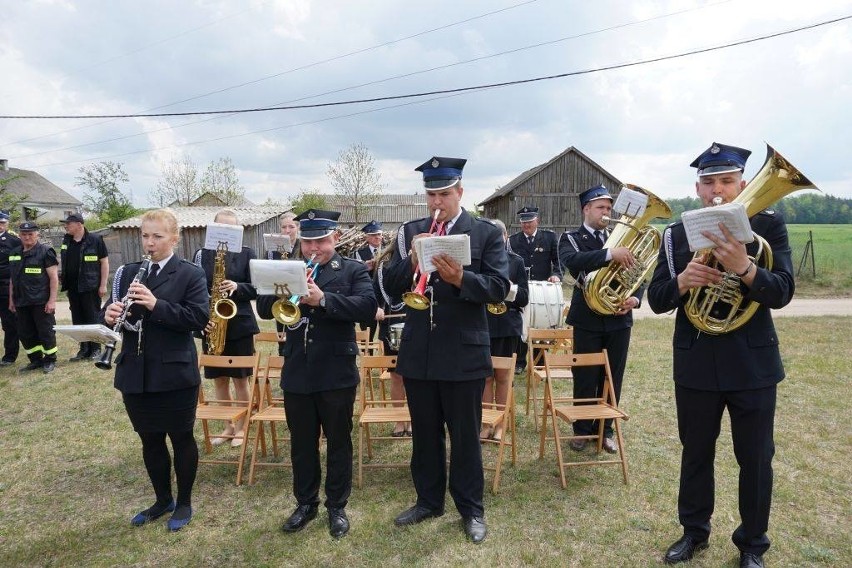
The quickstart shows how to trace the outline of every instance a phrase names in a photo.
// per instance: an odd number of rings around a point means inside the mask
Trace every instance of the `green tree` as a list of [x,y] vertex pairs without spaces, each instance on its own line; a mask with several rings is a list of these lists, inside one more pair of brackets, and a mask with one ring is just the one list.
[[360,144],[353,144],[348,148],[340,152],[336,161],[328,164],[327,175],[336,195],[340,197],[343,202],[353,205],[354,217],[353,221],[357,224],[362,222],[368,206],[377,202],[381,195],[384,187],[381,181],[381,176],[375,166],[374,160],[367,147]]
[[89,188],[84,191],[83,200],[89,210],[93,211],[103,223],[113,223],[136,215],[138,211],[133,205],[130,200],[122,190],[120,184],[129,182],[129,178],[124,171],[121,163],[106,161],[80,167],[75,185]]
[[240,204],[244,201],[245,191],[241,185],[234,165],[230,158],[225,157],[209,163],[201,178],[200,185],[201,189],[200,193],[209,192],[213,193],[227,205],[232,206],[236,206]]
[[10,220],[13,224],[21,218],[19,205],[28,199],[28,195],[19,196],[8,191],[7,185],[16,179],[22,178],[22,175],[18,174],[6,178],[0,179],[0,210],[8,211],[10,215]]
[[314,190],[307,190],[303,189],[290,201],[290,209],[297,215],[309,209],[328,209],[328,204],[325,196]]

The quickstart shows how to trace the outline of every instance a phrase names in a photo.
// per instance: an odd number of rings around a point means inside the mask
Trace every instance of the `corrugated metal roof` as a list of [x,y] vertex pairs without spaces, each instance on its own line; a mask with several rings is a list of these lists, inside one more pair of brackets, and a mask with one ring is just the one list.
[[0,170],[0,180],[18,177],[5,185],[6,191],[18,197],[27,196],[26,203],[43,204],[69,205],[80,206],[82,202],[36,172],[15,168],[10,168],[6,170]]
[[[177,218],[179,228],[206,227],[213,219],[215,215],[223,207],[174,207],[169,209]],[[288,210],[285,206],[254,206],[252,207],[229,207],[238,214],[239,222],[246,227],[255,226],[281,214]],[[110,227],[115,229],[136,228],[141,227],[141,215],[111,224]]]
[[[377,202],[365,205],[360,214],[360,222],[366,222],[370,220],[375,220],[387,224],[400,224],[410,220],[422,217],[428,214],[425,192],[418,194],[382,194]],[[355,223],[355,207],[342,197],[332,195],[325,198],[329,208],[341,212],[340,223],[345,224]]]

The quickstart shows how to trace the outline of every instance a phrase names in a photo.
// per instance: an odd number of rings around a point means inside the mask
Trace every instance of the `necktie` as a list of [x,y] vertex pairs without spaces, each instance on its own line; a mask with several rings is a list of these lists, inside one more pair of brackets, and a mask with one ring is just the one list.
[[157,275],[159,271],[159,264],[155,263],[151,265],[149,274],[146,280],[146,285],[150,288],[151,283],[155,280]]
[[603,237],[603,232],[596,230],[594,233],[595,238],[603,245],[605,241]]
[[529,246],[530,245],[532,245],[534,240],[534,236],[528,236],[527,238]]

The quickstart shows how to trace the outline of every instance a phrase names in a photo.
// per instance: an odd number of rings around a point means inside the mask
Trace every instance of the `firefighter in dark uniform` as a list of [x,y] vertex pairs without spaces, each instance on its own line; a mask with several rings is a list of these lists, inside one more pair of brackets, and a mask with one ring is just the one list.
[[15,362],[19,353],[19,340],[16,314],[10,308],[10,284],[9,255],[11,251],[21,246],[21,241],[14,232],[8,230],[9,220],[9,213],[0,210],[0,319],[4,335],[4,352],[0,362],[0,366],[10,366]]
[[[558,254],[558,238],[554,232],[546,229],[538,230],[539,218],[539,208],[531,206],[525,206],[517,212],[518,218],[523,230],[510,236],[508,250],[521,256],[528,271],[528,281],[538,281],[561,282],[563,276]],[[528,347],[526,343],[520,342],[516,367],[516,374],[523,373],[526,368],[526,360]]]
[[[375,259],[381,253],[382,237],[382,226],[377,220],[372,220],[361,229],[365,236],[367,245],[355,251],[353,258],[362,262],[367,266],[371,279],[375,277],[376,268],[375,263]],[[371,321],[360,323],[361,330],[369,329],[369,338],[373,341],[378,323],[374,317]]]
[[[321,428],[327,439],[327,453],[325,491],[330,535],[338,539],[349,531],[349,522],[344,509],[351,491],[352,477],[352,415],[359,375],[356,359],[359,351],[355,339],[354,323],[375,317],[377,305],[368,271],[361,262],[341,257],[334,249],[338,239],[336,230],[339,213],[311,209],[298,216],[301,230],[301,252],[307,259],[316,253],[317,270],[308,284],[308,294],[300,299],[301,321],[287,327],[283,352],[285,363],[282,372],[281,387],[284,392],[286,418],[291,434],[291,458],[293,466],[293,488],[298,505],[282,527],[283,532],[297,532],[317,515],[321,474],[319,443]],[[272,319],[271,307],[276,297],[263,295],[258,298],[258,313],[265,319]]]
[[11,281],[11,296],[9,308],[17,314],[18,330],[21,343],[30,361],[20,372],[42,369],[44,373],[54,372],[57,353],[56,340],[54,331],[56,302],[58,287],[58,262],[54,249],[39,242],[39,228],[35,223],[27,221],[18,226],[22,246],[9,253],[9,262]]
[[434,157],[415,170],[422,172],[429,211],[438,215],[407,222],[397,232],[397,252],[383,271],[383,285],[389,296],[398,297],[411,288],[417,260],[412,251],[413,240],[427,237],[433,223],[436,235],[470,235],[471,265],[463,267],[446,254],[436,255],[433,260],[437,270],[430,276],[431,307],[423,311],[407,307],[396,370],[403,376],[412,420],[413,447],[411,470],[417,497],[416,504],[396,517],[397,526],[414,524],[443,514],[447,482],[447,469],[445,445],[445,423],[450,437],[449,491],[462,518],[464,531],[470,540],[478,544],[486,537],[483,498],[484,481],[479,437],[481,421],[481,401],[486,378],[493,374],[485,304],[504,300],[509,289],[508,258],[500,230],[488,221],[474,218],[459,205],[463,190],[461,180],[465,159]]
[[[747,256],[756,254],[757,241],[744,246],[723,228],[724,239],[705,233],[716,245],[712,253],[723,269],[739,278],[744,302],[757,302],[757,311],[745,324],[733,331],[717,334],[703,332],[692,324],[684,310],[689,290],[721,281],[723,272],[693,260],[682,222],[673,223],[665,231],[655,271],[648,289],[649,304],[656,314],[677,309],[673,342],[673,368],[678,425],[682,449],[678,514],[685,534],[666,551],[665,562],[671,564],[689,560],[698,551],[707,547],[714,504],[714,457],[724,409],[728,411],[734,451],[739,467],[739,507],[741,522],[731,537],[740,552],[740,567],[764,566],[762,556],[771,544],[767,536],[773,479],[772,460],[774,453],[773,435],[777,385],[785,376],[770,310],[788,305],[794,293],[794,276],[786,226],[779,214],[767,209],[750,218],[751,229],[769,243],[773,257],[772,269],[759,267]],[[706,208],[716,196],[728,204],[746,187],[742,175],[750,150],[715,143],[690,165],[698,169],[697,194]]]
[[[109,270],[108,250],[102,238],[89,232],[84,226],[84,220],[81,214],[71,214],[64,221],[66,232],[60,250],[60,278],[61,290],[67,292],[73,325],[93,324],[97,322],[101,298],[105,297]],[[100,359],[100,344],[96,342],[82,342],[76,355],[69,361],[96,360]]]
[[[595,312],[588,306],[583,291],[586,274],[615,262],[627,268],[635,264],[635,257],[628,247],[603,248],[609,233],[604,217],[610,217],[613,200],[608,191],[602,184],[582,192],[579,196],[583,218],[582,226],[573,231],[565,231],[559,242],[560,261],[576,281],[566,322],[574,328],[573,347],[574,353],[598,353],[606,348],[609,360],[616,400],[620,400],[633,320],[632,311],[640,305],[645,286],[640,287],[633,295],[627,298],[618,313],[611,315],[602,315]],[[593,398],[603,396],[604,371],[596,367],[579,367],[574,369],[573,394],[574,398]],[[582,451],[590,440],[597,436],[598,428],[596,421],[582,420],[573,422],[573,431],[576,436],[590,436],[585,439],[573,439],[570,446],[576,451]],[[602,447],[609,453],[617,453],[617,445],[613,439],[612,420],[606,420]]]

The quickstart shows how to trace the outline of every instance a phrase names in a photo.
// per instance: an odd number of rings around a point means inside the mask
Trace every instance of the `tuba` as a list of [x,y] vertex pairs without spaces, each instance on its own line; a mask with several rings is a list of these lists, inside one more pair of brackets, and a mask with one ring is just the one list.
[[626,212],[617,220],[607,219],[616,224],[605,243],[603,248],[628,247],[637,261],[630,269],[613,262],[586,275],[583,291],[586,302],[593,311],[601,315],[612,315],[618,312],[623,302],[635,292],[649,276],[655,266],[661,240],[660,231],[647,224],[654,218],[668,219],[671,215],[671,209],[666,203],[651,192],[638,186],[625,183],[625,188],[645,194],[648,198],[647,206],[641,214],[634,216]]
[[[703,287],[690,289],[684,311],[690,322],[699,330],[709,334],[716,335],[733,331],[746,324],[760,306],[756,301],[745,301],[740,285],[741,279],[731,272],[725,272],[720,283]],[[732,202],[744,205],[749,218],[791,193],[803,189],[817,189],[815,185],[772,147],[767,144],[767,157],[761,169]],[[758,251],[750,258],[757,266],[771,270],[774,261],[771,248],[764,238],[754,233]],[[706,250],[696,252],[693,260],[721,270],[721,264]]]
[[225,279],[225,261],[228,250],[226,242],[219,242],[216,251],[213,274],[213,280],[211,287],[209,320],[215,325],[207,335],[207,345],[209,354],[216,355],[221,355],[223,351],[227,332],[228,320],[236,316],[237,308],[235,302],[228,298],[226,293],[219,293],[219,287]]

